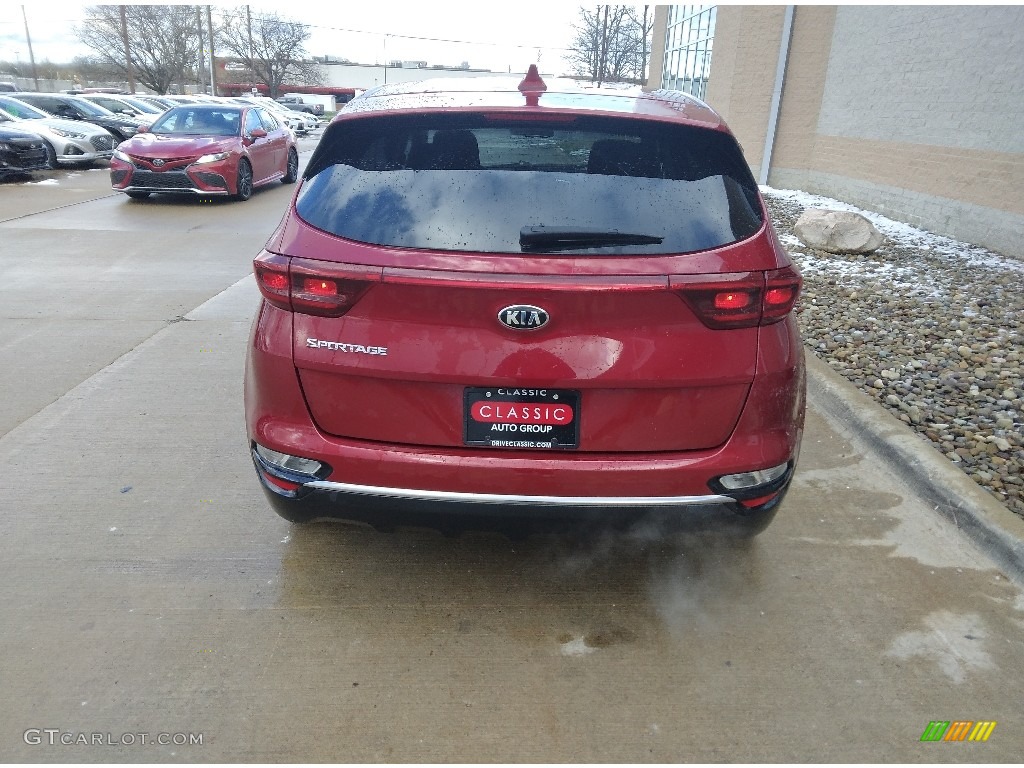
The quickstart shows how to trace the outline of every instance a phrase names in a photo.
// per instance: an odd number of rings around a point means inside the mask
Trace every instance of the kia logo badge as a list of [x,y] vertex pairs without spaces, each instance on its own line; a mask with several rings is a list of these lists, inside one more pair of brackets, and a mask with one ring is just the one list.
[[508,328],[516,330],[532,330],[540,328],[547,324],[549,320],[549,315],[544,309],[530,305],[513,305],[501,309],[498,313],[498,320]]

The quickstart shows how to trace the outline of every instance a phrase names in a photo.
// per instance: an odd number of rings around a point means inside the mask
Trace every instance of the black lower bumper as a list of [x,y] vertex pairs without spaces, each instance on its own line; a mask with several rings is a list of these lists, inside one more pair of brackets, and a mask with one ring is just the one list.
[[484,495],[419,493],[400,489],[374,489],[325,483],[312,483],[291,494],[276,489],[257,471],[264,490],[274,510],[285,519],[298,523],[327,519],[362,522],[384,531],[404,526],[436,529],[448,533],[476,530],[497,531],[513,535],[586,529],[599,530],[627,530],[646,526],[672,533],[715,531],[744,537],[756,535],[771,522],[788,488],[783,488],[774,498],[759,507],[748,508],[728,497],[713,496],[678,499],[655,498],[646,503],[641,499],[586,499],[539,497],[500,497]]

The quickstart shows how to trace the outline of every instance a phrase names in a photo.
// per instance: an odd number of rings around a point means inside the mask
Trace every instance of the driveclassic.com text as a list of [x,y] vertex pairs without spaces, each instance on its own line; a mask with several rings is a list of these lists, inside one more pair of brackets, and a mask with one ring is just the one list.
[[203,733],[162,733],[153,734],[146,732],[115,734],[109,732],[103,733],[94,732],[90,733],[65,731],[53,728],[31,728],[24,731],[23,740],[27,745],[68,746],[123,746],[146,745],[169,746],[201,746],[203,742]]

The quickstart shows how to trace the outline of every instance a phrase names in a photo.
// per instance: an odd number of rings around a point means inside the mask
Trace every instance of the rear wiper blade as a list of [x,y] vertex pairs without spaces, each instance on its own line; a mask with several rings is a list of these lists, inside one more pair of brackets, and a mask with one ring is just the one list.
[[522,227],[520,233],[520,246],[523,251],[580,249],[608,247],[619,245],[661,244],[665,238],[657,236],[591,227],[558,227],[538,225]]

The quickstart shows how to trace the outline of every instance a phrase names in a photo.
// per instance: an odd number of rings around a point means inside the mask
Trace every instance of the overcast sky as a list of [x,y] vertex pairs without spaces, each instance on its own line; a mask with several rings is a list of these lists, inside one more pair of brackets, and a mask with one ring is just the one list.
[[[579,3],[556,0],[546,3],[432,2],[369,2],[340,4],[294,0],[276,5],[252,4],[253,14],[272,9],[296,21],[310,25],[312,34],[307,46],[310,54],[342,57],[362,63],[381,63],[392,60],[425,60],[430,64],[458,65],[465,61],[475,68],[523,71],[528,64],[540,62],[542,71],[563,73],[567,69],[562,57],[573,36],[572,25],[579,16]],[[85,3],[49,2],[38,0],[25,6],[36,61],[66,62],[88,52],[73,35],[73,26],[83,23]],[[29,62],[21,4],[0,1],[0,60]],[[214,11],[234,6],[214,5]]]

